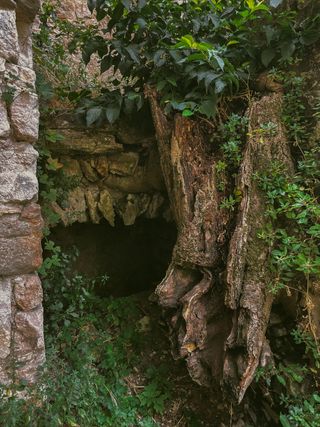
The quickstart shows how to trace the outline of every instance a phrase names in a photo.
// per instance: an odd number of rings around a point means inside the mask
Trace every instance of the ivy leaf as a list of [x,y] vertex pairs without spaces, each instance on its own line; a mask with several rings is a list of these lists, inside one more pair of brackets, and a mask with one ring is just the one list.
[[139,11],[145,7],[147,3],[147,0],[139,0],[138,3],[138,9]]
[[264,66],[267,67],[271,62],[274,58],[275,57],[275,53],[274,49],[268,48],[263,51],[261,55],[261,60]]
[[86,120],[87,126],[89,126],[96,122],[101,115],[102,111],[102,107],[93,107],[88,110],[86,116]]
[[135,63],[139,64],[140,62],[138,51],[136,46],[134,45],[130,45],[125,48],[128,53],[129,53],[130,57]]
[[130,0],[121,0],[122,5],[128,10],[132,9],[131,8],[131,4]]
[[288,419],[284,414],[280,414],[279,420],[280,420],[282,427],[292,427],[288,420]]
[[295,45],[294,41],[290,40],[292,41],[285,42],[281,44],[281,55],[283,59],[287,59],[291,57],[293,54],[295,50]]
[[93,11],[96,7],[96,0],[87,0],[87,4],[88,8],[89,9],[92,14],[93,12]]
[[223,80],[219,79],[218,78],[215,82],[215,92],[218,94],[222,92],[226,85]]
[[208,118],[212,118],[214,115],[216,111],[216,99],[210,99],[212,100],[207,100],[203,101],[200,105],[199,110],[200,113],[206,115]]
[[189,117],[193,115],[194,114],[193,111],[192,111],[189,109],[185,109],[184,111],[183,109],[182,116],[185,117]]
[[110,124],[112,124],[119,118],[121,109],[121,105],[119,104],[110,104],[106,109],[106,117]]
[[283,0],[270,0],[270,6],[274,8],[276,8],[280,5],[282,4]]

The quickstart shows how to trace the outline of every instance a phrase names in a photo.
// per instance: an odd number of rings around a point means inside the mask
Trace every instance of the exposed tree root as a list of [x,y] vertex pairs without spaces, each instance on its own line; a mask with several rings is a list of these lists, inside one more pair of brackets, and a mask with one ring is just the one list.
[[[166,310],[170,325],[173,344],[176,356],[186,358],[191,377],[200,384],[208,386],[220,382],[232,389],[237,400],[241,401],[261,360],[265,363],[271,353],[265,335],[272,304],[272,295],[266,290],[271,278],[268,269],[269,248],[257,237],[266,220],[264,197],[254,177],[255,173],[266,171],[272,161],[282,161],[284,170],[292,174],[293,166],[281,119],[281,108],[282,94],[275,93],[253,102],[249,109],[249,134],[237,182],[237,188],[242,196],[236,219],[236,227],[228,243],[227,230],[231,220],[231,213],[220,208],[221,196],[217,189],[215,166],[218,159],[208,151],[206,141],[198,122],[176,116],[173,123],[168,121],[158,104],[156,92],[148,87],[147,92],[151,106],[165,180],[178,231],[178,236],[171,263],[166,276],[156,291],[160,303]],[[227,263],[223,254],[224,247],[229,247]],[[266,123],[272,123],[271,130],[266,130]]]

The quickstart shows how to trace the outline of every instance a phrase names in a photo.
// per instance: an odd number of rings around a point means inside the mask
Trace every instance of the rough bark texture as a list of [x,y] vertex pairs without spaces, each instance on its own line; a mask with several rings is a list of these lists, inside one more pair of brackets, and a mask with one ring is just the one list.
[[[281,94],[271,94],[253,102],[249,109],[249,132],[236,186],[242,196],[236,219],[236,226],[228,243],[227,231],[231,223],[230,212],[220,209],[221,197],[217,189],[215,173],[216,156],[208,152],[206,139],[197,122],[177,116],[172,123],[167,120],[158,104],[156,92],[148,88],[147,93],[150,100],[165,180],[178,231],[178,236],[171,264],[164,279],[157,289],[160,304],[165,308],[171,329],[174,353],[179,357],[186,358],[191,377],[200,384],[209,386],[215,382],[222,383],[231,388],[237,400],[241,401],[262,358],[264,364],[270,351],[265,335],[273,299],[266,289],[270,279],[267,266],[269,251],[264,242],[258,239],[258,233],[265,221],[265,204],[264,197],[254,178],[254,174],[265,171],[272,161],[281,161],[286,172],[291,173],[293,169],[289,149],[281,121]],[[261,125],[273,122],[275,130],[266,132]],[[229,248],[226,261],[224,254],[224,248]]]
[[[39,115],[37,97],[35,90],[35,74],[32,68],[31,26],[40,2],[36,0],[0,0],[0,384],[9,383],[16,380],[34,381],[37,369],[44,359],[42,292],[41,284],[36,272],[42,261],[41,239],[42,231],[42,221],[40,207],[36,204],[38,191],[36,172],[37,153],[31,144],[37,141]],[[10,90],[14,99],[6,102],[2,94]]]

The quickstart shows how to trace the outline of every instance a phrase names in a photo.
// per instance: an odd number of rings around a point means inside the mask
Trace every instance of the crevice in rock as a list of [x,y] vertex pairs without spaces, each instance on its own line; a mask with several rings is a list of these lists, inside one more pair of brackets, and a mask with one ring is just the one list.
[[51,239],[62,248],[63,252],[69,252],[74,245],[80,253],[73,265],[73,270],[91,278],[106,275],[110,278],[104,286],[98,285],[96,290],[99,295],[106,296],[122,297],[148,290],[153,290],[162,279],[169,265],[176,238],[176,230],[175,225],[160,218],[152,220],[138,217],[134,225],[126,226],[117,217],[114,228],[103,219],[100,224],[84,223],[85,224],[76,223],[67,227],[60,225],[52,229]]

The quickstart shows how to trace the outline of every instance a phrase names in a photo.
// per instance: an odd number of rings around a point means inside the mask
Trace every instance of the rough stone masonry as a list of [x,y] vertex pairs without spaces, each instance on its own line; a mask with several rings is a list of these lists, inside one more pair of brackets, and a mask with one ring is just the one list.
[[43,317],[41,282],[36,272],[42,261],[41,241],[42,223],[40,208],[37,203],[38,185],[36,174],[37,151],[31,145],[37,141],[39,116],[38,101],[35,89],[35,74],[33,70],[32,51],[32,24],[40,4],[40,0],[0,0],[0,383],[5,384],[22,379],[33,382],[38,368],[44,360]]

